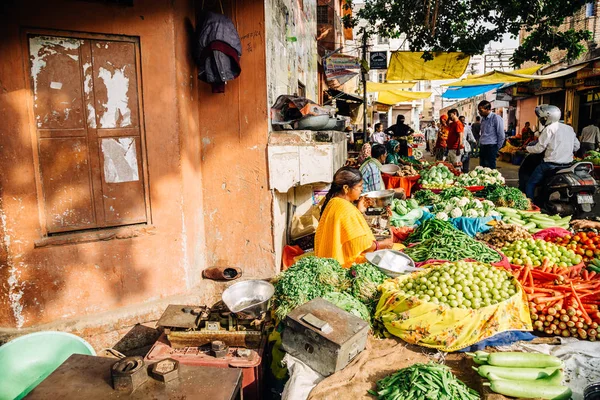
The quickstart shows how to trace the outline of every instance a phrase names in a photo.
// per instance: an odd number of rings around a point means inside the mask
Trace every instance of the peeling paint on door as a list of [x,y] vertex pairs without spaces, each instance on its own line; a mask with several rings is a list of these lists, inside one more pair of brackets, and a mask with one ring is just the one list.
[[139,181],[138,163],[135,142],[135,138],[127,137],[128,138],[108,139],[102,139],[102,151],[104,158],[104,174],[106,183],[117,183]]
[[127,93],[129,88],[129,79],[125,74],[125,70],[127,66],[123,66],[123,68],[114,70],[113,74],[107,69],[100,67],[98,77],[103,80],[105,86],[107,91],[107,101],[103,105],[105,110],[99,122],[101,128],[107,128],[126,127],[131,126],[131,113],[128,102],[129,100]]

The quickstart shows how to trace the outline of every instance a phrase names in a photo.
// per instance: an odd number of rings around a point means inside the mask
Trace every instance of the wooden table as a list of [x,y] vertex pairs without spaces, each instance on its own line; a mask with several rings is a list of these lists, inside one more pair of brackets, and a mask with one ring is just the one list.
[[155,400],[172,399],[182,399],[231,400],[240,399],[240,393],[242,378],[242,370],[230,368],[217,368],[194,366],[179,364],[179,377],[165,384],[156,380],[149,376],[145,383],[140,386],[132,394],[113,390],[110,368],[118,359],[74,354],[24,398],[33,400],[64,399],[83,399],[87,400],[100,399],[151,399]]

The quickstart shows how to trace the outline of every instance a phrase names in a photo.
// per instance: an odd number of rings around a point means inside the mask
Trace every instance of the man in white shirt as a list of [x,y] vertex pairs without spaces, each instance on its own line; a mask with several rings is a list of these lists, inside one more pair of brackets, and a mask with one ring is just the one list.
[[591,123],[583,129],[581,134],[580,141],[581,141],[580,156],[584,157],[587,152],[591,151],[596,149],[598,144],[600,141],[600,130],[598,127],[598,122],[595,124]]
[[533,172],[527,183],[526,190],[527,197],[533,200],[536,186],[541,182],[548,171],[558,168],[570,166],[573,161],[573,153],[579,150],[580,144],[572,127],[563,123],[559,123],[561,112],[556,106],[548,105],[541,105],[536,107],[535,111],[543,128],[541,132],[537,143],[527,146],[527,151],[536,155],[545,151],[544,160]]
[[386,140],[387,140],[387,136],[383,130],[383,127],[381,123],[377,123],[376,125],[375,123],[375,131],[371,136],[371,142],[377,144],[385,144]]
[[468,173],[470,169],[470,154],[472,147],[476,145],[476,140],[473,134],[471,125],[467,125],[465,116],[460,116],[459,119],[464,125],[464,131],[463,140],[464,152],[461,159],[462,165],[462,173]]

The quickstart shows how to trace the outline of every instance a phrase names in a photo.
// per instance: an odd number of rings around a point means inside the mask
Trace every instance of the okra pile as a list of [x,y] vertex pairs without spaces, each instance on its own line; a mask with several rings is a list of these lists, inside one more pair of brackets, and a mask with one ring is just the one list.
[[420,363],[401,369],[377,382],[377,391],[369,390],[369,393],[381,400],[393,400],[397,399],[408,400],[426,399],[447,400],[453,400],[457,399],[466,400],[476,400],[480,398],[479,394],[475,390],[471,389],[455,377],[447,366],[431,362],[427,364]]

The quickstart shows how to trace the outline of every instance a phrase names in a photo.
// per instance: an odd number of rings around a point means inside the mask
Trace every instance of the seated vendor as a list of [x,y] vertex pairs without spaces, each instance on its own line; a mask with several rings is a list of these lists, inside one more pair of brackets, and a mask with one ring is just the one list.
[[393,164],[397,165],[401,164],[400,159],[399,151],[400,149],[400,145],[398,141],[392,139],[386,143],[387,155],[385,162],[387,164]]
[[372,147],[371,153],[371,157],[366,159],[360,168],[360,172],[364,180],[364,192],[384,190],[385,186],[381,174],[382,163],[385,163],[387,153],[384,145],[377,144]]
[[[349,268],[356,262],[364,262],[363,254],[381,249],[390,249],[393,245],[392,238],[381,241],[376,240],[362,213],[366,208],[366,199],[360,195],[363,191],[363,178],[358,169],[343,167],[335,173],[331,187],[325,198],[321,211],[321,216],[315,238],[315,255],[319,257],[333,258],[339,261],[342,266]],[[358,206],[353,205],[357,200]]]

